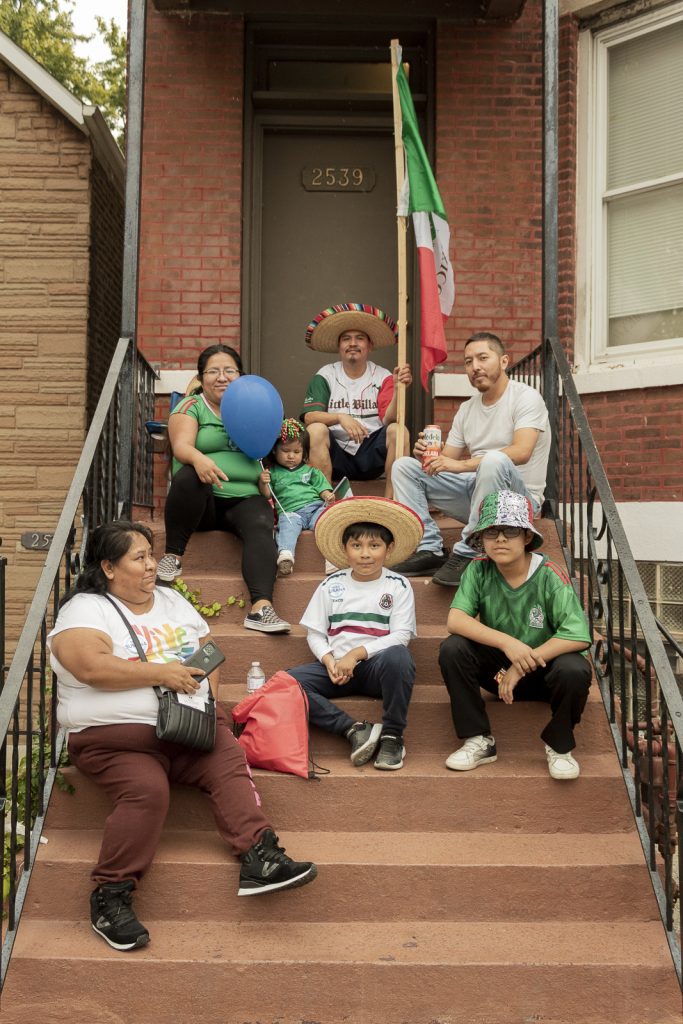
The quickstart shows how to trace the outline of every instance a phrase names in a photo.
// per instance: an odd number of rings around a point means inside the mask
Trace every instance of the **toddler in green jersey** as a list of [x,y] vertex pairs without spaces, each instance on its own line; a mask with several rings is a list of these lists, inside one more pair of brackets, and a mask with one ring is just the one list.
[[584,653],[590,645],[589,626],[566,571],[537,550],[544,540],[532,523],[532,505],[525,496],[509,491],[498,491],[484,498],[471,542],[484,556],[474,559],[464,572],[450,610],[447,625],[450,635],[441,645],[439,663],[450,698],[455,733],[466,742],[447,759],[446,767],[463,772],[497,760],[497,750],[480,688],[496,693],[506,705],[516,700],[543,700],[551,705],[551,719],[542,732],[550,777],[563,780],[577,778],[580,766],[571,753],[575,745],[574,728],[580,720],[587,699],[592,669]]
[[276,534],[278,575],[283,576],[290,575],[293,570],[296,544],[302,529],[313,529],[322,511],[336,498],[329,482],[321,471],[308,465],[310,442],[308,432],[302,423],[292,417],[283,420],[280,434],[269,457],[270,467],[261,473],[258,484],[260,492],[268,499],[273,494],[277,500],[278,524]]

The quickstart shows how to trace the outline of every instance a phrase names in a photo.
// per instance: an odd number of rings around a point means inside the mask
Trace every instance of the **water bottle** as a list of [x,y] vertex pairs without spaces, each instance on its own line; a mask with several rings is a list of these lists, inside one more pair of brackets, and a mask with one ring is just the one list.
[[252,693],[264,685],[265,681],[265,674],[260,665],[259,661],[253,661],[247,675],[247,693]]

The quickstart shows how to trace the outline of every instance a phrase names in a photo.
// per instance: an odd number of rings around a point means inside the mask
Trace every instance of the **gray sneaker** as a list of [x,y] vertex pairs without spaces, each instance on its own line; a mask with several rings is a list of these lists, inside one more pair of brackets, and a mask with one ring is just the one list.
[[376,769],[389,771],[398,770],[403,767],[404,759],[406,752],[402,739],[396,736],[384,734],[381,738],[378,755],[374,763]]
[[351,745],[350,761],[355,766],[361,766],[368,762],[374,754],[380,740],[382,728],[380,724],[372,724],[364,721],[355,723],[345,734]]
[[281,618],[275,611],[272,605],[265,605],[258,613],[250,613],[246,616],[243,624],[246,628],[266,633],[288,633],[291,629],[291,624]]
[[182,565],[178,558],[172,554],[167,554],[162,557],[157,565],[156,578],[163,582],[172,583],[182,575]]

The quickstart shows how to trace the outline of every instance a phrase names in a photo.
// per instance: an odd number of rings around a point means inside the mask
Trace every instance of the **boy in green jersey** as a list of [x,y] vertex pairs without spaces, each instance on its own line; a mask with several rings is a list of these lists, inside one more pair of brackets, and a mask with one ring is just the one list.
[[574,730],[586,705],[592,669],[584,653],[590,645],[589,626],[566,571],[535,550],[542,544],[542,536],[532,525],[532,506],[525,496],[509,491],[498,491],[484,498],[471,542],[484,550],[484,557],[474,559],[465,571],[450,610],[447,625],[450,635],[441,645],[439,663],[450,698],[455,733],[466,742],[446,760],[446,767],[463,772],[497,760],[497,750],[480,688],[493,692],[507,705],[516,700],[539,700],[551,703],[551,719],[542,732],[550,776],[558,780],[575,779],[579,774],[579,764],[570,752],[575,747]]

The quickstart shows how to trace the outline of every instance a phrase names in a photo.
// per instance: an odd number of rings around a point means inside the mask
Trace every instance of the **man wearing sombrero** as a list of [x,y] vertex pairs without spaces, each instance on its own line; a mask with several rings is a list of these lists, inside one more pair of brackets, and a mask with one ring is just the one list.
[[[324,557],[341,568],[321,582],[300,621],[308,630],[307,641],[316,661],[289,670],[308,694],[310,722],[348,740],[352,765],[363,766],[375,755],[374,767],[383,771],[401,769],[405,755],[403,737],[416,669],[407,645],[416,634],[414,594],[410,582],[387,567],[414,551],[422,535],[422,522],[412,510],[386,498],[370,497],[341,500],[321,514],[315,529],[315,540]],[[332,698],[358,696],[382,699],[382,724],[360,721],[335,704]]]
[[397,327],[392,319],[375,307],[358,303],[345,303],[324,310],[310,322],[306,334],[306,342],[312,350],[339,354],[339,360],[322,366],[309,383],[301,416],[308,429],[311,443],[310,464],[319,469],[329,479],[375,479],[386,473],[386,497],[392,497],[391,467],[395,459],[397,430],[396,417],[396,382],[408,385],[412,382],[410,366],[395,367],[393,373],[369,360],[373,349],[395,344],[397,339]]

